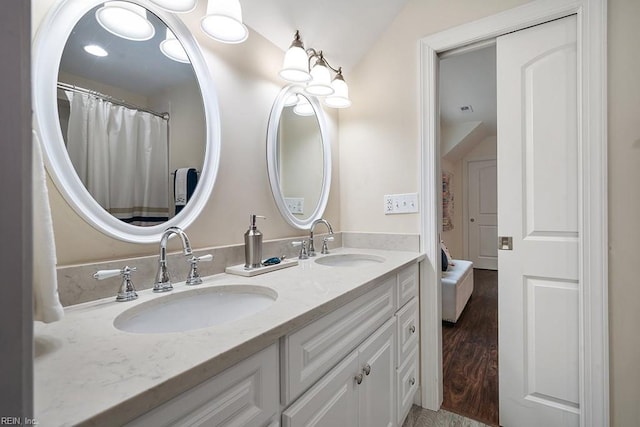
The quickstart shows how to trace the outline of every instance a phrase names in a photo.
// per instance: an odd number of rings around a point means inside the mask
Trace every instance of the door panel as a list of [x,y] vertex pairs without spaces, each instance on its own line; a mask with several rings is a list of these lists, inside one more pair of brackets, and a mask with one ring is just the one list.
[[467,165],[467,180],[469,213],[468,228],[468,250],[469,260],[474,263],[474,267],[493,270],[497,269],[497,167],[496,160],[481,160],[477,161],[470,161]]
[[497,38],[498,92],[498,198],[499,236],[513,236],[513,250],[500,250],[498,257],[499,281],[499,342],[500,424],[507,426],[577,426],[579,422],[579,402],[578,295],[580,286],[578,275],[578,171],[576,17],[572,16]]

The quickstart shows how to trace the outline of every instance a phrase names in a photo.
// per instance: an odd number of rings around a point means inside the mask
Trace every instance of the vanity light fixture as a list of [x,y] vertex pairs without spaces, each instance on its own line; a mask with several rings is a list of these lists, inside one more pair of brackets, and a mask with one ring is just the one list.
[[143,41],[151,39],[155,34],[155,27],[147,20],[146,10],[144,7],[125,1],[106,1],[103,6],[96,11],[96,19],[103,28],[109,32],[119,37],[134,41]]
[[170,12],[179,13],[187,13],[192,11],[196,8],[197,0],[151,0],[151,2],[155,4],[161,8]]
[[108,56],[108,52],[106,50],[99,46],[94,44],[89,44],[91,45],[85,45],[83,48],[86,52],[92,55],[99,57],[103,57]]
[[[313,48],[305,49],[301,39],[299,31],[296,31],[293,42],[285,54],[282,68],[279,73],[282,78],[293,83],[307,83],[304,89],[306,93],[316,96],[325,96],[324,104],[333,108],[345,108],[350,106],[351,102],[348,97],[348,88],[344,80],[341,66],[337,69],[330,65],[324,56],[322,51],[318,51]],[[331,78],[331,71],[336,73],[332,82]]]
[[201,21],[201,28],[207,35],[218,41],[225,43],[240,43],[246,40],[248,36],[248,29],[243,23],[241,6],[239,0],[209,0],[207,6],[207,12]]
[[184,49],[181,44],[171,30],[167,27],[165,40],[160,43],[160,49],[163,54],[169,58],[175,61],[183,63],[191,63]]

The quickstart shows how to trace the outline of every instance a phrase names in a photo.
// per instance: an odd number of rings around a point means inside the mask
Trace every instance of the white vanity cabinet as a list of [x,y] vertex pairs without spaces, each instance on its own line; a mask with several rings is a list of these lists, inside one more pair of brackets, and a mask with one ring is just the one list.
[[283,376],[282,389],[282,402],[284,406],[290,405],[282,414],[282,427],[317,426],[333,426],[391,427],[400,425],[410,409],[417,388],[418,360],[418,264],[413,264],[389,276],[382,278],[379,285],[366,294],[282,339],[281,355]]
[[250,426],[263,427],[269,425],[277,426],[277,420],[280,407],[278,398],[279,380],[278,346],[273,344],[199,385],[179,395],[173,399],[130,422],[127,426],[131,427],[190,426]]

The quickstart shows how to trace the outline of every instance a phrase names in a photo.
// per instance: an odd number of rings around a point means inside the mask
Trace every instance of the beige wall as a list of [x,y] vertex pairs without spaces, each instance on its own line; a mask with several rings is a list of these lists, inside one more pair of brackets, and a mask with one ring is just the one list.
[[490,0],[486,1],[462,0],[454,2],[443,0],[409,0],[405,7],[387,30],[365,56],[355,69],[344,75],[354,102],[352,107],[341,112],[340,133],[341,180],[341,222],[344,231],[358,231],[414,233],[419,231],[419,214],[383,215],[383,194],[415,192],[419,190],[419,161],[420,149],[418,143],[418,40],[422,37],[526,3],[526,0]]
[[638,330],[640,323],[640,280],[638,276],[640,260],[640,192],[638,188],[640,181],[640,82],[638,74],[640,67],[640,52],[637,47],[640,36],[640,2],[633,0],[609,0],[608,15],[608,89],[609,147],[608,151],[609,201],[609,288],[611,407],[612,427],[640,426],[640,334]]
[[[282,51],[256,33],[251,32],[248,41],[239,45],[224,45],[204,36],[199,27],[199,18],[205,14],[206,2],[199,2],[195,12],[181,16],[198,41],[216,86],[220,109],[222,140],[220,167],[215,187],[209,201],[199,218],[186,230],[196,248],[242,243],[251,212],[269,217],[259,226],[266,239],[271,239],[302,235],[301,231],[291,228],[281,217],[273,200],[267,177],[265,149],[266,131],[271,104],[284,84],[277,76],[283,56]],[[59,266],[99,260],[120,259],[133,256],[155,254],[158,246],[131,244],[108,238],[88,225],[69,207],[55,187],[50,185],[50,194]],[[329,112],[328,123],[335,146],[333,150],[335,167],[331,194],[325,216],[337,230],[341,230],[338,205],[339,191],[337,136],[337,114]],[[55,0],[33,0],[32,13],[34,31]],[[171,249],[177,249],[177,242],[171,242]]]

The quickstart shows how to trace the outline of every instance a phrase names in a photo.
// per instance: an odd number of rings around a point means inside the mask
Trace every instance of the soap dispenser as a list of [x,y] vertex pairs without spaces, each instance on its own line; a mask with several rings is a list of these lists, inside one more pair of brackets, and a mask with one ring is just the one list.
[[251,214],[250,217],[250,227],[244,235],[245,247],[245,268],[257,268],[261,266],[262,256],[262,240],[263,236],[256,226],[256,218],[267,219],[263,216]]

